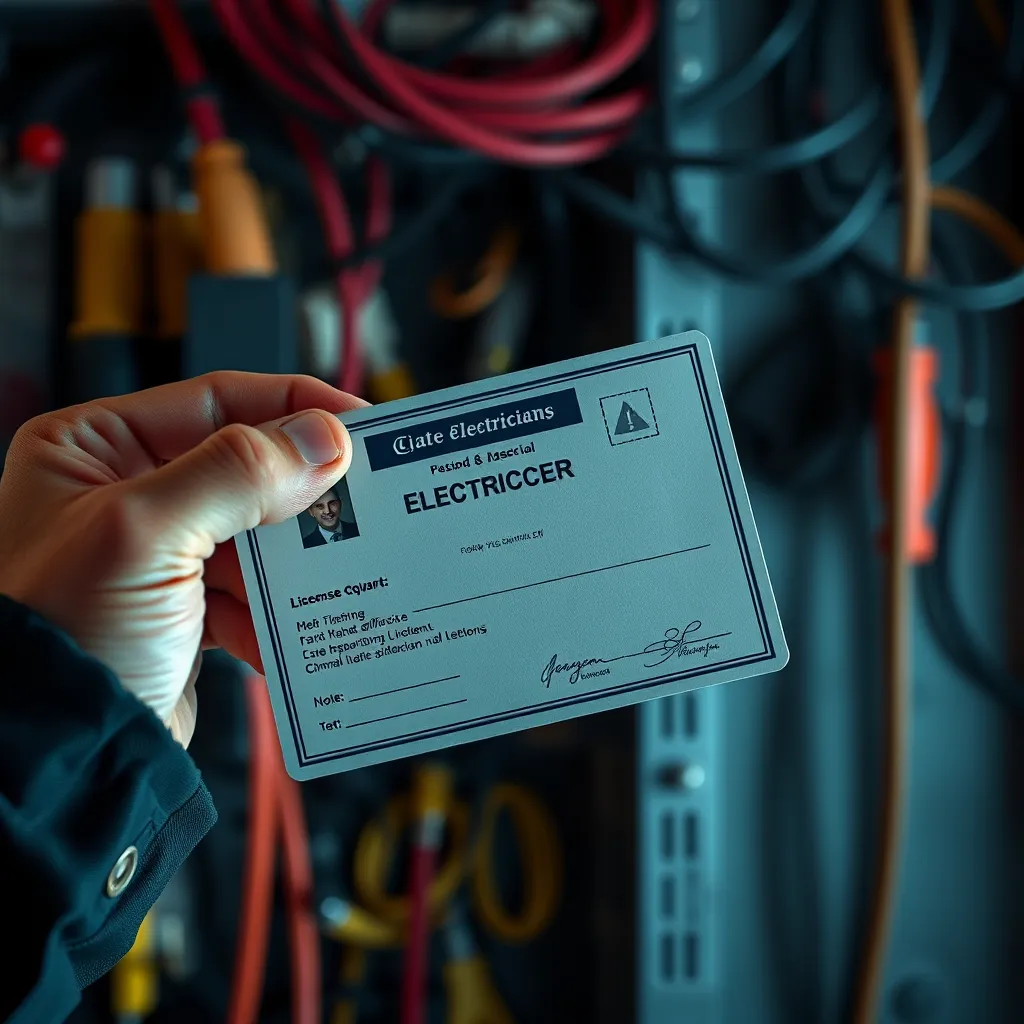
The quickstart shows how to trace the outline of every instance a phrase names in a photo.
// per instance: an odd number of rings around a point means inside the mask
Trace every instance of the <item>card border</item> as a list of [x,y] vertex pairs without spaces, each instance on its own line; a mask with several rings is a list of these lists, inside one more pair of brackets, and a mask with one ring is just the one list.
[[727,471],[721,435],[711,402],[700,354],[696,344],[691,343],[666,350],[624,358],[468,396],[435,403],[403,412],[389,413],[347,425],[351,434],[409,418],[419,418],[425,413],[436,412],[598,374],[619,368],[636,366],[669,358],[689,356],[702,405],[762,641],[762,650],[708,666],[657,676],[505,712],[491,714],[454,724],[424,729],[398,736],[314,755],[307,755],[298,721],[295,696],[285,665],[280,635],[269,594],[269,590],[256,531],[247,531],[247,539],[284,697],[299,768],[343,760],[376,750],[398,748],[421,740],[451,735],[482,726],[526,717],[557,709],[584,704],[610,696],[641,691],[682,679],[759,663],[776,657],[776,649],[767,620],[761,588],[753,570],[753,563],[732,480]]

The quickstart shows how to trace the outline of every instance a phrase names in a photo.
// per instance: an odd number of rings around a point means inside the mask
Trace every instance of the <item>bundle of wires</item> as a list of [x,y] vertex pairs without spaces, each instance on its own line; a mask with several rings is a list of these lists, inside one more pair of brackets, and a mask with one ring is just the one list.
[[[371,131],[370,138],[398,153],[409,143],[418,159],[427,154],[443,161],[447,152],[458,163],[465,153],[502,163],[537,168],[575,166],[606,156],[626,138],[650,101],[647,88],[637,84],[615,85],[643,55],[652,38],[656,19],[655,0],[597,0],[601,34],[586,53],[574,42],[530,61],[483,68],[485,73],[469,76],[431,67],[460,56],[457,39],[414,66],[383,50],[376,39],[393,0],[371,0],[358,27],[339,0],[213,0],[213,8],[229,41],[286,110],[287,132],[304,166],[321,220],[329,256],[335,265],[342,338],[338,387],[359,394],[362,384],[360,313],[381,281],[381,258],[391,226],[390,174],[379,157],[370,156],[366,169],[368,204],[365,238],[357,242],[345,196],[320,139],[320,132]],[[173,0],[151,0],[196,135],[203,143],[224,136],[215,97]],[[469,179],[450,181],[442,191],[454,198]],[[440,195],[429,219],[436,222],[447,207]],[[501,10],[493,4],[483,14],[484,21]]]
[[603,157],[622,142],[648,104],[649,92],[640,85],[611,86],[641,58],[653,35],[656,18],[655,0],[596,0],[602,29],[592,51],[583,56],[575,43],[523,64],[488,69],[489,75],[466,76],[407,63],[384,51],[376,39],[392,0],[371,0],[358,27],[339,0],[259,0],[243,4],[236,0],[213,0],[213,7],[228,38],[263,81],[300,112],[340,126],[367,124],[399,138],[448,143],[504,164],[532,167],[575,166]]
[[[668,251],[744,282],[773,285],[803,282],[846,267],[868,275],[880,295],[895,301],[890,351],[891,369],[886,500],[890,535],[886,577],[884,784],[874,889],[857,989],[854,1020],[867,1023],[877,1006],[895,889],[909,740],[907,707],[910,684],[910,571],[905,550],[909,493],[908,374],[920,303],[938,304],[968,314],[1005,307],[1024,299],[1024,243],[1014,228],[983,202],[948,183],[973,162],[993,139],[1024,74],[1024,4],[1015,1],[1007,27],[992,0],[974,0],[999,54],[998,87],[960,137],[940,155],[930,154],[927,130],[955,47],[955,0],[933,0],[919,34],[907,0],[881,0],[881,25],[887,49],[887,75],[831,121],[824,121],[822,36],[829,3],[794,0],[753,55],[712,82],[671,100],[671,109],[658,111],[653,143],[639,140],[655,96],[628,74],[652,42],[657,18],[655,0],[597,0],[601,29],[589,50],[572,43],[540,59],[514,65],[452,64],[458,45],[411,64],[384,50],[380,28],[393,0],[371,0],[358,25],[339,0],[212,0],[213,9],[234,48],[288,111],[291,138],[307,169],[338,273],[346,329],[344,386],[353,391],[358,308],[379,281],[379,266],[366,260],[385,254],[390,220],[386,169],[375,155],[368,164],[367,244],[358,246],[336,176],[320,147],[323,133],[358,132],[377,152],[441,167],[493,162],[527,168],[539,179],[543,192],[578,204]],[[785,258],[738,256],[701,237],[682,201],[674,172],[691,168],[750,174],[793,174],[817,236]],[[679,152],[669,145],[669,124],[716,114],[781,68],[787,138],[768,147],[724,153]],[[1015,680],[983,660],[949,601],[948,514],[939,527],[940,559],[921,574],[927,615],[945,623],[951,657],[982,686],[1017,708],[1024,702]],[[978,284],[955,272],[940,280],[930,276],[930,221],[933,211],[949,212],[991,238],[1016,267],[1001,280]],[[198,137],[215,137],[219,129],[199,65],[169,21],[164,32]],[[636,203],[580,172],[581,166],[612,154],[647,172],[648,202]],[[901,252],[897,267],[880,260],[864,242],[884,213],[895,205],[902,215]],[[854,141],[878,149],[866,175],[855,180],[839,174],[832,160]],[[155,8],[172,9],[174,0],[153,0]]]

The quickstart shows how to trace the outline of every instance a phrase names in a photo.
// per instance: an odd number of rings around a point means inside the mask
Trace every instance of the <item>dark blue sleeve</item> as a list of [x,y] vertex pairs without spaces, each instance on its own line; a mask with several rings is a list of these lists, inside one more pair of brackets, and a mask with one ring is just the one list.
[[[19,604],[0,595],[0,880],[0,920],[17,923],[6,944],[0,979],[0,1020],[29,1024],[63,1022],[79,1001],[81,990],[110,969],[130,948],[142,921],[172,875],[216,821],[216,811],[194,763],[156,716],[122,687],[109,669],[82,653],[68,637]],[[127,872],[114,870],[120,861],[122,868],[136,864],[129,883],[117,891]]]

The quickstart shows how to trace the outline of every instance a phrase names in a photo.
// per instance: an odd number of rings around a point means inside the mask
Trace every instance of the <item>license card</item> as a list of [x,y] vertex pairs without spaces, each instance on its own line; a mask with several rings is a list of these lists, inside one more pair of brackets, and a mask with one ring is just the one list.
[[343,414],[355,448],[345,481],[293,520],[257,528],[236,539],[288,772],[303,780],[781,669],[789,655],[733,443],[710,346],[697,331]]

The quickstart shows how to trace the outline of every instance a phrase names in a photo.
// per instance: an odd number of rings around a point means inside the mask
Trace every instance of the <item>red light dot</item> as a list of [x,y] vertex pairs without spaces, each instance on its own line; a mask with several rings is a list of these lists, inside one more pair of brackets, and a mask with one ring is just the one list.
[[22,133],[18,142],[18,150],[21,161],[38,170],[53,170],[62,162],[65,151],[65,143],[63,135],[53,126],[45,123],[28,126]]

